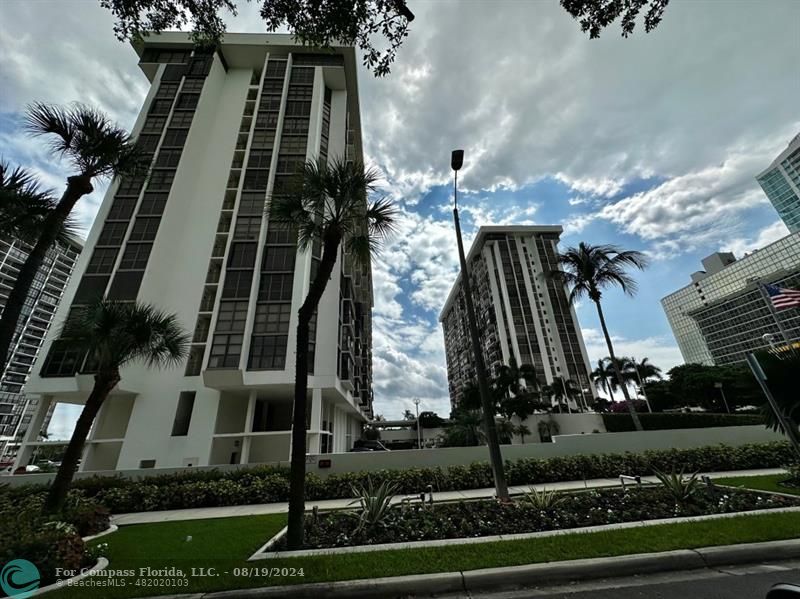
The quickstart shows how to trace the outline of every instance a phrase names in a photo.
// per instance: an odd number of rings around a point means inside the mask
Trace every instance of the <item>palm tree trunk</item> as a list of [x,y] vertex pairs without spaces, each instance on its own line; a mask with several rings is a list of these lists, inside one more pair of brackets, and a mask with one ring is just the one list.
[[93,190],[90,179],[83,176],[68,177],[68,185],[57,207],[43,222],[41,234],[20,270],[0,318],[0,371],[2,371],[7,363],[13,339],[24,304],[27,299],[35,277],[45,260],[47,252],[54,244],[65,222],[78,200]]
[[306,422],[307,404],[309,327],[311,319],[318,305],[336,262],[341,236],[333,234],[324,240],[322,258],[315,278],[312,282],[305,300],[298,312],[294,399],[291,446],[289,505],[287,537],[287,546],[288,550],[301,549],[304,537],[304,520],[305,506],[304,499],[306,444]]
[[[594,300],[595,302],[599,318],[609,353],[610,358],[616,374],[617,380],[622,390],[628,409],[630,413],[636,430],[641,432],[643,428],[634,405],[631,400],[627,386],[622,376],[621,370],[613,349],[613,345],[607,327],[601,305],[599,300]],[[613,394],[611,398],[613,402]]]
[[45,513],[56,513],[62,509],[81,456],[88,435],[101,406],[120,379],[118,371],[113,373],[99,373],[95,375],[95,384],[85,404],[63,457],[55,478],[50,488],[44,506]]

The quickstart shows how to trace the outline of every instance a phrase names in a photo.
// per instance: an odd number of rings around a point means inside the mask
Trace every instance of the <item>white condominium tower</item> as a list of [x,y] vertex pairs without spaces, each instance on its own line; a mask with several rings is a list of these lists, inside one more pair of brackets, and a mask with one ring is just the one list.
[[[296,44],[290,35],[229,34],[215,51],[196,50],[183,32],[153,35],[134,45],[151,86],[133,130],[138,144],[153,155],[150,175],[113,182],[103,202],[58,316],[62,321],[71,306],[83,305],[100,295],[116,300],[149,302],[176,316],[193,335],[189,358],[179,369],[155,370],[136,364],[123,368],[122,379],[95,421],[80,469],[111,470],[285,461],[289,459],[297,314],[320,258],[320,245],[298,251],[295,230],[270,222],[267,199],[284,191],[306,160],[343,158],[362,160],[356,57],[352,47],[317,52]],[[371,368],[372,281],[370,267],[357,267],[349,255],[341,254],[312,324],[309,388],[308,450],[311,454],[348,451],[372,411]],[[48,358],[39,360],[27,391],[40,397],[39,419],[52,402],[84,403],[92,383],[90,361],[50,333]]]
[[[472,285],[476,314],[486,366],[490,376],[496,376],[501,366],[510,364],[513,358],[518,365],[532,364],[541,384],[552,384],[556,377],[573,381],[579,391],[574,399],[577,405],[590,405],[596,395],[589,378],[589,360],[576,316],[563,286],[547,278],[544,273],[557,267],[557,245],[563,228],[559,226],[485,226],[480,228],[467,257]],[[465,386],[476,379],[473,354],[467,324],[460,274],[440,315],[444,334],[451,405],[455,408],[461,399]]]

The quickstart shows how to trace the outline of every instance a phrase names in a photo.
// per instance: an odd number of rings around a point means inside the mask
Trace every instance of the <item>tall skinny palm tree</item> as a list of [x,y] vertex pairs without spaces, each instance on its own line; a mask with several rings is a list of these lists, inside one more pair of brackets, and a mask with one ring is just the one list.
[[633,296],[637,288],[636,282],[627,271],[630,268],[645,269],[648,263],[646,256],[640,252],[624,250],[612,245],[601,245],[595,246],[582,242],[576,247],[571,247],[557,257],[560,267],[549,272],[548,276],[570,287],[569,301],[572,303],[581,297],[586,296],[595,304],[603,333],[606,341],[610,359],[636,429],[643,430],[642,426],[630,397],[620,364],[616,356],[601,305],[602,290],[608,287],[617,286],[626,294]]
[[309,325],[335,267],[342,247],[361,265],[368,265],[371,255],[394,229],[397,211],[387,199],[380,199],[370,202],[367,196],[374,191],[381,174],[375,169],[366,169],[362,163],[338,159],[307,162],[304,167],[300,186],[295,192],[273,197],[270,203],[270,220],[297,229],[299,249],[310,249],[314,243],[321,243],[322,253],[319,265],[310,283],[309,290],[298,312],[293,419],[292,430],[290,488],[287,543],[289,549],[299,549],[303,542],[305,504],[304,499],[308,375]]
[[145,167],[141,153],[136,147],[127,132],[110,122],[108,118],[98,110],[78,104],[67,107],[52,106],[44,103],[37,103],[28,107],[25,125],[26,130],[33,136],[48,136],[50,149],[54,157],[67,158],[76,173],[68,177],[66,189],[54,209],[42,220],[40,233],[19,273],[0,318],[0,370],[6,363],[10,347],[23,306],[37,272],[45,260],[46,254],[64,231],[64,225],[76,204],[81,198],[93,191],[93,179],[141,172]]
[[591,373],[591,379],[593,383],[598,391],[603,391],[608,394],[609,398],[613,400],[613,391],[616,387],[616,381],[614,376],[609,372],[614,369],[609,363],[607,358],[599,359],[596,367]]
[[148,367],[166,367],[178,365],[187,354],[190,337],[178,322],[175,315],[163,313],[151,305],[101,299],[88,306],[76,309],[65,322],[59,337],[87,354],[88,362],[95,366],[94,385],[86,401],[45,502],[45,510],[52,513],[62,509],[86,440],[99,410],[121,378],[120,369],[133,362],[142,362]]

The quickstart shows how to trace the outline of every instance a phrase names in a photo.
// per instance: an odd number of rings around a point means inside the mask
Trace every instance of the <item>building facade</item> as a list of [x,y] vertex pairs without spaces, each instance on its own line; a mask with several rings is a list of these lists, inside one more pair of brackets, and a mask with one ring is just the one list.
[[756,177],[758,182],[768,197],[783,221],[792,233],[800,231],[800,133],[792,139],[788,146],[772,163],[768,168]]
[[800,339],[800,310],[788,308],[774,313],[759,286],[767,283],[787,288],[800,288],[800,231],[783,238],[738,260],[731,254],[714,254],[702,261],[706,270],[693,273],[691,284],[663,298],[661,302],[685,362],[712,365],[720,365],[744,362],[746,352],[769,348],[769,342],[763,336],[769,334],[779,341],[785,337],[791,341]]
[[[513,358],[518,365],[529,364],[534,367],[541,384],[552,384],[556,376],[573,381],[581,392],[575,403],[585,406],[592,403],[595,393],[589,377],[589,360],[576,316],[563,286],[545,277],[547,271],[557,267],[557,246],[562,230],[561,226],[488,226],[480,228],[467,257],[484,357],[489,376],[496,376],[502,366],[510,364]],[[451,407],[457,407],[462,398],[465,386],[476,380],[474,360],[468,329],[463,291],[459,276],[440,315],[444,336]]]
[[[9,356],[9,362],[0,375],[0,458],[6,448],[11,448],[27,429],[37,402],[37,398],[27,398],[23,392],[24,388],[51,324],[55,313],[82,249],[82,245],[77,240],[69,243],[59,243],[48,252],[43,265],[35,277],[28,297],[23,307]],[[31,248],[25,243],[16,239],[0,239],[0,311],[4,307],[21,268]],[[51,413],[45,417],[40,430],[46,429]]]
[[[133,131],[139,145],[153,155],[149,176],[114,181],[100,209],[59,317],[102,294],[113,300],[149,302],[176,316],[193,335],[189,357],[178,369],[151,370],[137,364],[123,368],[122,379],[96,419],[81,466],[83,470],[129,469],[285,461],[289,459],[297,314],[320,258],[320,246],[298,249],[295,230],[270,222],[268,199],[286,190],[306,160],[362,157],[355,51],[344,47],[316,53],[296,44],[289,35],[226,34],[224,43],[211,53],[194,49],[185,33],[164,33],[134,45],[151,86]],[[372,412],[371,367],[371,268],[356,265],[347,253],[341,254],[312,326],[309,389],[308,452],[348,451]],[[85,357],[51,335],[47,359],[39,360],[28,390],[42,399],[37,418],[51,402],[83,403],[91,385],[91,368]]]

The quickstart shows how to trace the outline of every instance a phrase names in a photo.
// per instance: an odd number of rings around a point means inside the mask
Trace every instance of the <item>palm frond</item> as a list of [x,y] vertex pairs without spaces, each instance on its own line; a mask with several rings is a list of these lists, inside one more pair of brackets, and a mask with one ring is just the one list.
[[30,134],[36,136],[48,136],[49,149],[59,156],[69,158],[79,175],[91,178],[126,174],[131,175],[143,172],[147,167],[146,156],[124,129],[112,123],[106,115],[97,109],[86,105],[77,103],[64,107],[40,103],[28,105],[24,128]]

